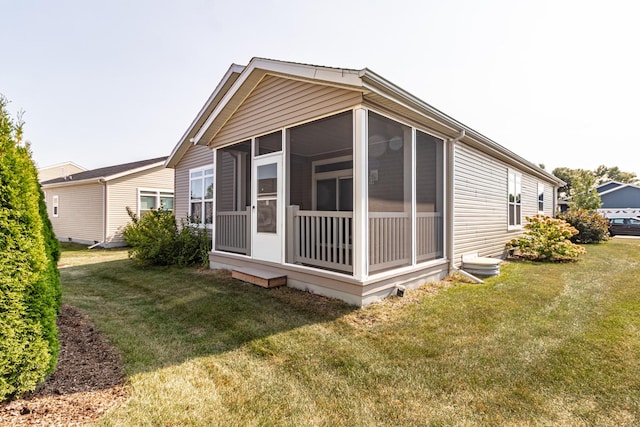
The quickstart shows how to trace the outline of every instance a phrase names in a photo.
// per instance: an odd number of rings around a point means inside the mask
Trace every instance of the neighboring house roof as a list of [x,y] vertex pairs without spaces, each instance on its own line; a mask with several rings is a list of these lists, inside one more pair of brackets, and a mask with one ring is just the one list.
[[632,184],[621,183],[616,181],[611,181],[600,185],[596,187],[597,191],[601,196],[604,195],[609,194],[613,192],[619,191],[625,188],[630,189],[635,189],[640,190],[640,186]]
[[43,186],[56,185],[62,184],[67,185],[97,181],[107,181],[131,174],[139,172],[163,165],[167,158],[167,156],[127,163],[90,170],[63,177],[52,179],[42,183]]
[[175,167],[192,144],[207,145],[215,136],[263,78],[268,75],[294,79],[361,92],[364,99],[373,104],[402,109],[429,122],[429,126],[451,139],[457,139],[508,162],[514,163],[535,175],[560,185],[564,185],[563,181],[476,131],[454,119],[388,81],[367,68],[359,70],[319,66],[261,58],[253,58],[247,66],[232,65],[209,98],[170,155],[166,163],[166,167]]
[[81,166],[69,161],[66,162],[60,163],[53,165],[38,168],[38,176],[41,181],[49,180],[60,177],[88,170]]

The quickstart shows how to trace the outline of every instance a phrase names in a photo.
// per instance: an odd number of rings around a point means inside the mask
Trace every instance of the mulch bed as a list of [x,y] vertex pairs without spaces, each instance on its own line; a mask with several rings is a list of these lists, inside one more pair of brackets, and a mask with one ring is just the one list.
[[127,390],[124,384],[125,378],[119,353],[94,327],[88,317],[77,308],[67,305],[63,305],[57,321],[61,346],[58,363],[55,371],[35,392],[24,398],[0,404],[0,425],[23,426],[66,426],[81,425],[97,418],[106,411],[124,402],[127,397]]

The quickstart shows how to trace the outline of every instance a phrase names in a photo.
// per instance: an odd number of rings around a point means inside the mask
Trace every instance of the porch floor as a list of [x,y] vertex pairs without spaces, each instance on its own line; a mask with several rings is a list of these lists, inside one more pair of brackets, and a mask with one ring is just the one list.
[[242,281],[266,288],[270,288],[287,285],[287,276],[280,273],[276,273],[253,268],[240,268],[232,270],[232,277]]

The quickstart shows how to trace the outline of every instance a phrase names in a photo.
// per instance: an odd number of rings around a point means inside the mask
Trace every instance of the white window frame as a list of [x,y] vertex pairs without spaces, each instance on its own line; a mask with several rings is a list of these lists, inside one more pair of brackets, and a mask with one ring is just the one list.
[[542,214],[543,212],[544,214],[544,203],[545,187],[544,183],[538,183],[537,190],[538,188],[537,196],[537,200],[538,212]]
[[[507,192],[507,220],[508,230],[518,230],[522,229],[522,174],[516,170],[508,169]],[[513,208],[514,216],[519,210],[519,215],[512,220],[511,216],[512,206]],[[512,184],[513,185],[514,197],[513,201],[510,200]]]
[[[327,179],[336,179],[353,178],[353,168],[344,169],[328,172],[322,172],[316,173],[316,166],[330,164],[339,163],[349,161],[353,161],[353,156],[351,155],[337,157],[314,161],[312,163],[312,180],[313,184],[312,189],[312,210],[317,210],[317,181]],[[336,200],[336,206],[340,206],[338,200]],[[335,197],[339,198],[339,191]]]
[[59,197],[58,195],[54,195],[53,197],[52,195],[52,216],[55,217],[59,217]]
[[[141,196],[155,196],[156,199],[155,202],[156,209],[161,208],[161,198],[165,198],[170,197],[174,199],[174,209],[175,207],[175,197],[173,189],[144,188],[137,188],[137,214],[139,218],[141,215]],[[171,212],[175,211],[173,209],[165,209]]]
[[[215,180],[214,165],[210,164],[205,166],[189,169],[189,221],[193,221],[192,204],[197,202],[192,200],[191,196],[192,192],[192,182],[195,180],[200,180],[202,188],[201,187],[203,198],[199,201],[201,204],[201,217],[198,223],[191,223],[203,228],[213,228],[213,221],[215,217],[214,207],[215,187]],[[207,178],[211,177],[213,181],[212,197],[208,199],[205,197],[206,193],[206,189],[204,186],[205,178]],[[205,214],[206,210],[205,207],[207,202],[212,202],[212,223],[205,223],[206,216]],[[193,178],[192,174],[202,172],[202,176]],[[210,173],[206,172],[210,171]]]

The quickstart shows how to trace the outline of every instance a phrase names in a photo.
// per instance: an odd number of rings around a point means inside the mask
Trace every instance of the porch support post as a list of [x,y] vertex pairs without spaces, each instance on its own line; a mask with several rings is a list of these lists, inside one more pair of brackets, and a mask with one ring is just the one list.
[[[216,234],[217,212],[217,175],[217,163],[216,165],[218,149],[212,149],[212,156],[213,174],[215,186],[214,190],[212,208],[212,219],[211,230],[212,248],[212,252],[216,250]],[[206,212],[202,212],[202,216],[206,218],[205,213]]]
[[363,108],[358,108],[354,110],[353,178],[354,176],[353,203],[353,272],[354,278],[361,280],[365,280],[367,276],[368,249],[368,196],[367,189],[368,177],[367,154],[367,110]]

